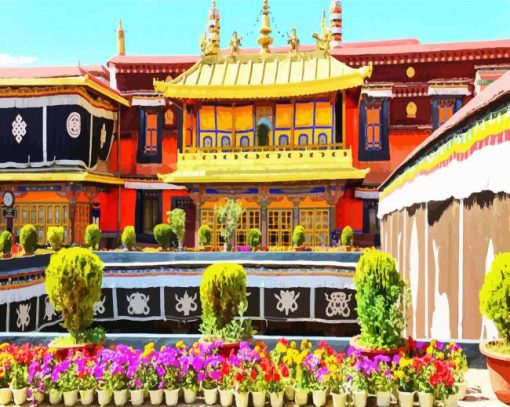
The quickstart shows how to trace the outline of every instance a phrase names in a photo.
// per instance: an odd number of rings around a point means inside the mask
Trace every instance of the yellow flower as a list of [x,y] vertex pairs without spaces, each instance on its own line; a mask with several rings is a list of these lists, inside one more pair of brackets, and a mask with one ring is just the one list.
[[276,350],[281,353],[284,353],[287,349],[287,347],[283,344],[280,342],[278,342],[276,346]]
[[290,347],[293,349],[296,349],[297,347],[296,343],[295,341],[291,341],[290,343]]
[[444,353],[442,352],[438,352],[438,359],[443,360],[444,358]]
[[185,345],[183,340],[179,340],[176,344],[176,348],[181,349],[182,349],[186,346]]

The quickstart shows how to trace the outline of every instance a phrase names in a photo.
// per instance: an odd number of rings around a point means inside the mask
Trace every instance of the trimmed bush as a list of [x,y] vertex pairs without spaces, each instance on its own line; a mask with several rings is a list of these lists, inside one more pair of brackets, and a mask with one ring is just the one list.
[[405,324],[404,293],[405,284],[396,268],[396,263],[394,257],[375,249],[366,249],[358,262],[354,278],[356,294],[358,320],[361,330],[361,334],[358,341],[360,345],[373,349],[392,349],[402,345],[404,341],[402,335]]
[[347,226],[343,228],[340,241],[342,246],[353,246],[354,239],[353,232],[352,228],[349,226]]
[[24,249],[27,255],[32,255],[35,251],[37,249],[38,237],[37,229],[31,224],[28,224],[23,226],[20,232],[20,243]]
[[186,213],[183,209],[177,208],[169,212],[168,213],[168,222],[173,233],[177,236],[178,242],[179,247],[182,247],[183,240],[185,233]]
[[128,250],[132,251],[134,248],[136,244],[136,235],[135,228],[132,226],[126,226],[123,231],[121,238],[122,243]]
[[3,254],[9,254],[11,253],[12,243],[12,237],[11,233],[7,230],[6,230],[1,233],[0,238],[0,242],[1,250]]
[[253,249],[254,249],[260,246],[262,242],[262,235],[261,231],[257,228],[253,228],[248,231],[247,240],[248,245]]
[[94,304],[100,300],[104,265],[98,256],[87,249],[75,247],[61,250],[57,253],[52,255],[45,273],[45,285],[48,296],[56,311],[62,312],[64,326],[77,343],[82,342],[85,329],[92,324],[94,316]]
[[222,224],[222,229],[220,233],[225,242],[227,247],[230,243],[232,237],[235,233],[239,225],[241,216],[243,212],[243,208],[237,200],[232,199],[228,199],[226,203],[222,206],[215,208],[216,213],[219,223]]
[[199,228],[198,233],[199,241],[199,245],[202,247],[206,247],[210,245],[212,238],[212,231],[209,225],[205,224]]
[[497,328],[499,334],[510,346],[510,253],[499,253],[493,261],[490,271],[485,276],[484,282],[479,293],[480,313],[484,316],[493,321]]
[[297,225],[294,230],[293,233],[293,243],[295,247],[300,247],[304,244],[305,240],[305,230],[303,226],[299,225]]
[[47,230],[47,240],[52,249],[56,251],[60,250],[62,246],[64,238],[64,228],[60,226],[50,226]]
[[159,243],[162,249],[167,250],[172,244],[174,242],[175,236],[169,224],[162,223],[155,226],[153,232],[155,240]]
[[94,250],[98,250],[99,249],[99,245],[101,238],[101,232],[98,225],[96,224],[90,224],[86,227],[85,232],[84,240],[85,238],[85,243]]
[[238,315],[240,302],[246,303],[246,272],[241,265],[228,263],[218,263],[210,266],[204,271],[200,285],[200,297],[202,308],[203,319],[207,318],[208,315],[213,314],[216,319],[217,328],[223,328]]

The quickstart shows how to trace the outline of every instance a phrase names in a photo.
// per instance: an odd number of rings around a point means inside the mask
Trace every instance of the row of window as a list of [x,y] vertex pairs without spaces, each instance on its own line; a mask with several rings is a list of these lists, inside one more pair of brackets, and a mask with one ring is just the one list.
[[[312,144],[309,139],[309,136],[306,134],[300,134],[298,137],[298,145],[302,146]],[[206,136],[202,139],[203,147],[206,148],[210,148],[214,146],[214,142],[212,136]],[[277,141],[279,146],[289,146],[289,135],[280,135]],[[239,142],[241,147],[248,147],[253,144],[248,136],[241,136]],[[231,138],[228,136],[222,136],[220,144],[222,148],[227,148],[231,147]],[[326,133],[320,133],[317,137],[317,144],[328,144],[328,137]],[[262,145],[258,141],[256,145]]]

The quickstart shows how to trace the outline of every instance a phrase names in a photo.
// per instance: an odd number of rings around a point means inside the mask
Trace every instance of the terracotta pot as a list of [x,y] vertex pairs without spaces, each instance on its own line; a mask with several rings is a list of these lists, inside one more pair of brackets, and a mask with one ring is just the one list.
[[264,407],[266,399],[266,393],[262,391],[258,391],[260,392],[251,392],[252,396],[253,407]]
[[78,390],[73,390],[69,391],[63,392],[64,405],[67,407],[72,407],[77,404],[78,400]]
[[279,392],[269,393],[270,403],[271,407],[282,407],[284,402],[284,392],[282,391]]
[[480,343],[480,350],[482,354],[486,356],[488,370],[492,389],[499,400],[506,404],[510,404],[510,355],[505,355],[497,353],[489,349],[487,346],[490,342],[485,341]]
[[218,393],[217,387],[212,389],[203,389],[204,399],[206,405],[213,405],[217,403]]
[[88,389],[86,390],[81,390],[79,391],[81,403],[84,406],[88,406],[93,403],[94,399],[94,389]]
[[50,389],[48,395],[49,393],[49,400],[50,404],[55,405],[60,403],[62,399],[62,392],[59,390],[54,389]]
[[195,390],[189,389],[184,388],[183,390],[184,396],[184,400],[186,404],[191,404],[195,402],[197,396],[197,392]]
[[151,404],[154,405],[160,405],[163,401],[163,396],[164,394],[162,389],[157,389],[159,390],[149,390],[149,395]]
[[312,397],[313,405],[316,407],[321,407],[325,405],[326,403],[327,394],[326,390],[314,390],[312,393]]
[[222,344],[219,350],[220,355],[226,358],[228,358],[231,354],[232,353],[237,353],[239,349],[240,345],[240,344],[239,340],[238,342],[230,342],[222,343]]
[[122,390],[117,390],[113,391],[114,404],[118,407],[123,406],[127,403],[128,397],[128,389],[124,389]]
[[56,351],[56,357],[59,359],[65,359],[68,355],[73,354],[77,352],[88,352],[93,357],[99,349],[104,345],[104,342],[97,344],[90,343],[86,344],[72,345],[67,345],[63,346],[55,345],[51,342],[49,343],[48,348]]
[[419,403],[420,407],[433,407],[434,403],[434,398],[432,394],[431,393],[419,392],[418,393]]
[[140,389],[136,390],[129,390],[131,403],[134,406],[139,406],[143,404],[144,400],[144,389]]
[[346,403],[347,395],[346,393],[331,393],[333,403],[333,407],[345,407]]
[[403,352],[405,353],[408,349],[408,343],[406,339],[404,345],[400,346],[400,347],[388,350],[382,349],[372,349],[366,348],[358,344],[359,335],[358,335],[351,338],[350,342],[350,346],[361,352],[362,355],[368,357],[372,359],[376,357],[382,355],[391,357],[400,353]]
[[233,394],[232,390],[226,389],[221,389],[219,390],[220,398],[220,403],[222,407],[230,407],[233,403]]
[[467,391],[467,383],[465,380],[462,382],[456,382],[455,385],[457,386],[458,390],[457,398],[458,400],[462,400],[465,398]]
[[303,406],[308,404],[308,394],[309,394],[308,390],[296,389],[294,389],[295,397],[295,404],[299,406]]
[[356,407],[365,407],[367,403],[367,391],[353,391],[352,394],[353,401],[353,405]]
[[4,405],[3,406],[9,405],[12,399],[12,393],[10,388],[1,388],[0,391],[0,405]]
[[28,389],[26,386],[25,388],[19,389],[12,389],[13,398],[14,402],[15,405],[20,406],[26,402],[28,398]]
[[391,403],[391,395],[390,391],[378,391],[377,393],[376,391],[377,405],[380,407],[389,407]]
[[443,400],[443,403],[444,407],[457,407],[458,403],[457,396],[457,394],[449,395],[449,396]]
[[415,393],[413,392],[404,392],[398,391],[398,393],[399,403],[400,407],[412,407],[414,403],[414,397]]
[[244,393],[240,393],[234,392],[236,407],[248,407],[249,395],[249,393],[248,392]]
[[98,405],[102,407],[104,407],[110,404],[112,396],[112,391],[108,389],[104,389],[106,390],[96,390],[98,397]]
[[290,385],[286,385],[284,389],[284,394],[286,399],[290,401],[294,401],[295,397],[295,393],[294,388]]
[[165,402],[166,406],[172,407],[177,405],[178,404],[179,396],[179,389],[166,389],[164,390],[165,398]]

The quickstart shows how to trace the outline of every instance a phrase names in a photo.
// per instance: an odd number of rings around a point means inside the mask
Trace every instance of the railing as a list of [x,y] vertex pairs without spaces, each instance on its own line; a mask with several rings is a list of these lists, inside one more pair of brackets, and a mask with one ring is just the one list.
[[213,147],[184,147],[183,152],[184,154],[193,153],[230,153],[255,152],[278,151],[286,151],[327,150],[345,149],[345,148],[343,143],[329,143],[327,144],[285,145],[255,146],[235,146]]

